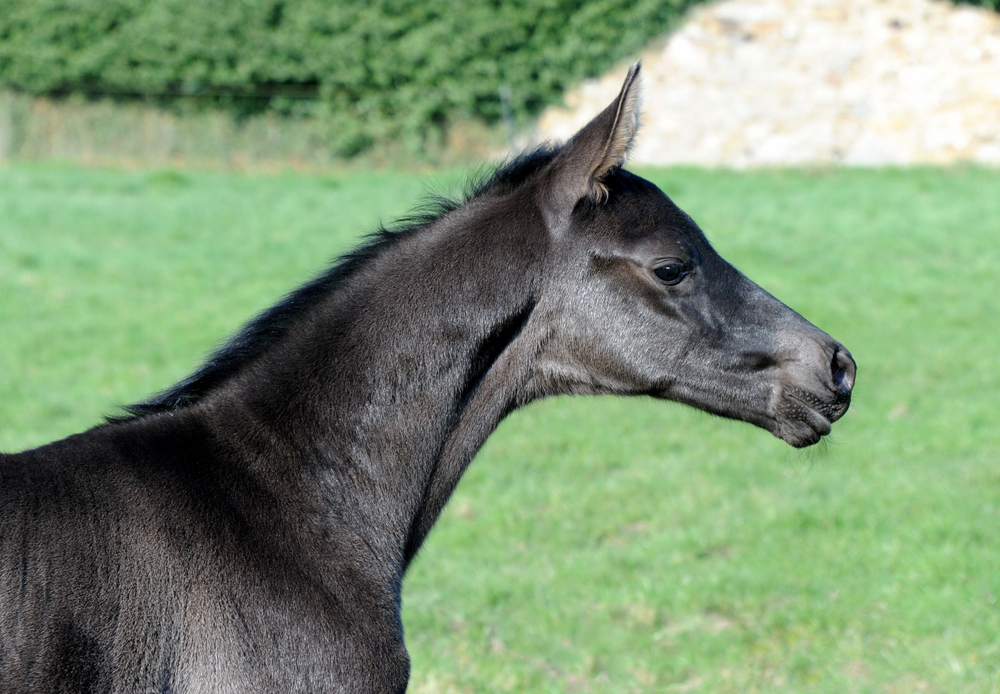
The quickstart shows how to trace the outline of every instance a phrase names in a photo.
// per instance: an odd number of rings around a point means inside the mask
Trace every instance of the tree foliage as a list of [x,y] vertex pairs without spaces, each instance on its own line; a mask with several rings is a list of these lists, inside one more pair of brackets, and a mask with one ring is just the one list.
[[[649,39],[666,32],[694,0],[296,0],[0,0],[0,85],[36,94],[79,93],[226,108],[240,114],[272,110],[289,115],[314,117],[327,124],[330,143],[343,154],[355,153],[379,138],[401,138],[415,149],[456,119],[476,117],[493,122],[502,116],[501,91],[508,96],[510,109],[522,118],[535,114],[580,79],[598,74],[619,60],[635,55]],[[970,0],[996,9],[1000,0]]]
[[636,53],[651,38],[666,31],[693,0],[448,0],[198,0],[0,0],[0,84],[36,94],[78,92],[173,101],[190,99],[243,113],[267,109],[325,119],[337,148],[346,154],[362,149],[376,138],[401,137],[417,145],[456,118],[479,117],[491,122],[502,116],[501,89],[508,95],[513,112],[527,117],[558,98],[566,87]]

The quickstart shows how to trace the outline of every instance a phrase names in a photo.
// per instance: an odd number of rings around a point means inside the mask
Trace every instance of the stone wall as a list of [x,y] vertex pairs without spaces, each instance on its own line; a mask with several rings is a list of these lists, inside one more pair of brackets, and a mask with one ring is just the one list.
[[[820,164],[881,165],[970,161],[1000,165],[1000,15],[987,10],[926,0],[729,0],[696,8],[681,29],[643,56],[645,90],[644,125],[633,161],[652,164],[690,164],[739,167],[769,165]],[[550,109],[539,119],[539,138],[565,139],[615,97],[625,72],[624,66],[601,78],[582,84],[565,97],[569,109]]]

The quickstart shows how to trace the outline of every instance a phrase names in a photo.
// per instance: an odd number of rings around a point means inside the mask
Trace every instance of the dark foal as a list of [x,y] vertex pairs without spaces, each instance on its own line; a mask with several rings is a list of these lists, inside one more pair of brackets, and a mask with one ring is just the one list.
[[460,204],[443,204],[438,213],[377,238],[249,323],[187,380],[105,425],[31,451],[0,457],[0,692],[129,692],[380,693],[405,691],[410,668],[399,615],[402,576],[474,455],[504,416],[534,399],[564,393],[653,395],[761,426],[796,447],[816,443],[848,408],[856,367],[845,348],[740,274],[714,251],[696,224],[652,184],[621,168],[640,120],[635,65],[616,100],[563,147],[534,151],[500,170]]

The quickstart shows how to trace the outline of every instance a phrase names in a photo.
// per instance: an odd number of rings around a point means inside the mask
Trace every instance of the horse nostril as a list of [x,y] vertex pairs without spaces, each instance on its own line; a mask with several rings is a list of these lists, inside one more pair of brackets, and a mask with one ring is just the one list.
[[835,352],[831,364],[831,373],[833,382],[835,386],[847,394],[852,390],[856,373],[856,364],[847,351],[839,348]]

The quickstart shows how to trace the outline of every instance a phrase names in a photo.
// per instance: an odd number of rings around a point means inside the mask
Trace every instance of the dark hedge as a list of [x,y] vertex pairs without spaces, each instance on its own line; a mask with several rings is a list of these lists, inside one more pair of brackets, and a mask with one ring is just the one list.
[[446,2],[409,0],[0,0],[0,84],[36,94],[83,93],[169,102],[183,101],[230,109],[240,114],[272,109],[286,114],[316,116],[328,122],[331,141],[342,154],[360,151],[377,138],[401,137],[415,147],[456,119],[475,116],[493,122],[502,116],[501,91],[509,95],[510,110],[522,117],[534,114],[578,80],[601,72],[619,60],[636,55],[649,39],[665,32],[694,0],[473,0]]
[[[522,118],[535,114],[580,79],[598,74],[620,60],[636,55],[649,39],[664,34],[695,0],[456,0],[437,2],[417,0],[0,0],[0,85],[34,94],[74,93],[229,109],[238,115],[271,110],[286,114],[316,117],[328,125],[329,141],[342,155],[360,151],[379,138],[400,138],[415,150],[457,118],[478,117],[490,122],[502,117],[501,91],[508,95],[511,112]],[[973,0],[974,4],[997,8],[1000,0]]]

